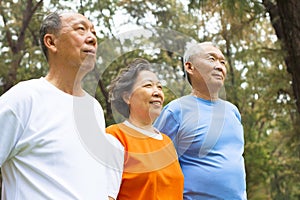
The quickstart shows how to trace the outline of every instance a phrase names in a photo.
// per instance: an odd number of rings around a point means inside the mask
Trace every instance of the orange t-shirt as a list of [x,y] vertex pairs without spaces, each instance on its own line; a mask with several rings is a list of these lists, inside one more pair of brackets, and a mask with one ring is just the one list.
[[163,138],[162,140],[155,139],[147,136],[121,123],[113,125],[106,128],[106,132],[116,137],[121,142],[125,149],[124,168],[123,170],[122,181],[117,199],[120,200],[143,200],[147,199],[152,200],[183,200],[183,195],[184,179],[178,160],[175,148],[170,138],[164,134],[162,134]]

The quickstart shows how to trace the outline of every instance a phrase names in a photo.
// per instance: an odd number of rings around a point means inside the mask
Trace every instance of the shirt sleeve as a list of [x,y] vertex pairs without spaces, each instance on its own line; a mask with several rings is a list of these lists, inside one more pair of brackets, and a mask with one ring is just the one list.
[[154,127],[155,127],[161,132],[169,136],[172,140],[175,146],[176,147],[178,135],[177,135],[179,127],[179,122],[178,115],[177,117],[167,104],[164,108],[154,123]]
[[124,148],[122,144],[113,136],[109,134],[107,134],[108,137],[112,143],[112,145],[115,149],[112,151],[115,153],[111,154],[112,156],[112,163],[109,164],[111,165],[107,167],[108,188],[108,192],[109,196],[115,199],[116,199],[119,192],[120,187],[122,179],[123,168],[124,160]]
[[22,133],[24,129],[19,119],[12,109],[1,100],[0,101],[0,128],[1,126],[0,133],[0,168],[6,160],[13,156],[13,150],[16,144],[18,139]]

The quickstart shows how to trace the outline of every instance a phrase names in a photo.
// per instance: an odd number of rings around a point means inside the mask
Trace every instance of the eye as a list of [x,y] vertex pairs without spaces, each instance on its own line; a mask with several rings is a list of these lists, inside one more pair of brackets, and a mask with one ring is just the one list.
[[224,67],[226,65],[226,61],[224,60],[220,60],[220,62]]
[[150,83],[146,83],[146,85],[145,83],[143,87],[150,88],[148,87],[152,87],[152,84]]
[[163,88],[161,84],[158,84],[157,87],[158,89],[162,90],[162,88]]
[[87,30],[86,29],[84,26],[78,26],[76,29],[78,32],[83,33]]
[[215,57],[211,56],[208,58],[209,61],[214,62],[216,60]]
[[91,31],[93,35],[97,36],[96,31],[93,30]]

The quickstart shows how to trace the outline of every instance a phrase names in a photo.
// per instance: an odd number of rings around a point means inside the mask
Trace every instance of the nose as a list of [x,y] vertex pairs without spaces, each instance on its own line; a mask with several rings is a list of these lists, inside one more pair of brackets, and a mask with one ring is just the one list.
[[163,99],[164,99],[164,94],[161,87],[155,87],[153,91],[153,96],[155,97],[159,97]]
[[87,38],[87,43],[94,45],[97,44],[97,39],[96,35],[92,32],[89,32]]
[[216,65],[214,68],[215,70],[222,71],[222,66],[220,65]]
[[223,64],[219,62],[217,62],[217,63],[214,67],[214,69],[219,71],[225,74],[226,74],[226,66]]

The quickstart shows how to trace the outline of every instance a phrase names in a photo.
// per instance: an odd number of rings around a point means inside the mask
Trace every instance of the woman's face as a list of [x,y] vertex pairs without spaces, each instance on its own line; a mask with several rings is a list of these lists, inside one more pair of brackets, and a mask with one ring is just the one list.
[[144,70],[146,71],[140,71],[134,84],[132,92],[128,99],[127,103],[129,104],[129,108],[130,112],[129,118],[142,124],[152,124],[155,119],[157,118],[161,111],[163,104],[164,99],[164,95],[162,90],[162,86],[156,75],[153,72]]

